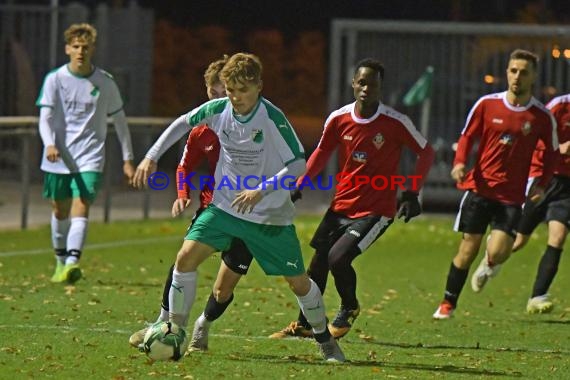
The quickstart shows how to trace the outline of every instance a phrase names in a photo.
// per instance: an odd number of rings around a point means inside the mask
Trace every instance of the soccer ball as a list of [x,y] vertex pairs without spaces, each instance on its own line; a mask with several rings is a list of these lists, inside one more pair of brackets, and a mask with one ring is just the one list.
[[143,349],[149,358],[155,361],[178,360],[183,356],[189,344],[186,331],[173,322],[159,321],[150,326],[144,337]]

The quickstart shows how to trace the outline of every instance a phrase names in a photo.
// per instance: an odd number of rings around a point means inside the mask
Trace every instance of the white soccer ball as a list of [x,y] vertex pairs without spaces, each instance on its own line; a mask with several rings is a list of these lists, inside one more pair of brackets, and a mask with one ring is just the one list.
[[149,358],[155,361],[178,360],[183,356],[189,344],[186,331],[173,322],[167,322],[159,321],[150,326],[144,337],[143,349]]

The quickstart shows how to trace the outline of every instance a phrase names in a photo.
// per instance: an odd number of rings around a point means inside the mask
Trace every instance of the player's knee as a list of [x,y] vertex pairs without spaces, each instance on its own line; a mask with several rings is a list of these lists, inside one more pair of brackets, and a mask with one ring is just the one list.
[[329,269],[333,272],[340,271],[351,265],[352,260],[355,258],[358,253],[357,251],[349,247],[343,246],[338,247],[333,247],[329,253],[328,262]]
[[65,210],[61,210],[55,209],[54,208],[53,213],[56,219],[61,220],[67,219],[69,216],[69,209]]
[[53,201],[52,204],[52,211],[56,219],[61,220],[67,219],[70,216],[71,204],[69,201]]
[[176,262],[175,266],[177,271],[182,272],[188,272],[193,271],[197,269],[197,265],[193,262],[192,257],[192,250],[187,247],[183,245],[179,251],[176,258]]

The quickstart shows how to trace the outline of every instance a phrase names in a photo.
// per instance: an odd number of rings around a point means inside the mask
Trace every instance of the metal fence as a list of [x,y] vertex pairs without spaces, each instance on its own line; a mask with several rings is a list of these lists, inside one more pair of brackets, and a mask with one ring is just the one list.
[[383,101],[410,116],[418,124],[420,107],[407,107],[402,104],[403,95],[430,65],[435,68],[432,91],[431,108],[427,138],[437,148],[437,157],[427,182],[425,194],[434,202],[445,203],[455,203],[459,193],[454,190],[449,174],[453,156],[452,143],[457,140],[469,110],[478,98],[488,93],[504,91],[507,87],[505,74],[509,53],[516,48],[524,48],[536,52],[540,57],[539,77],[535,87],[535,95],[539,100],[547,101],[556,94],[570,92],[570,26],[556,26],[392,21],[333,20],[331,30],[329,67],[329,109],[334,109],[354,100],[350,83],[354,66],[362,58],[375,57],[384,63],[386,71],[383,86]]
[[[27,117],[0,117],[0,172],[2,181],[12,180],[8,183],[17,184],[19,199],[9,199],[3,195],[9,191],[0,185],[0,207],[2,202],[20,203],[20,227],[25,230],[29,223],[30,195],[32,184],[37,183],[41,174],[39,164],[41,157],[42,145],[37,129],[38,117],[25,116]],[[103,206],[103,222],[109,222],[111,218],[112,200],[114,194],[113,187],[117,182],[109,168],[121,167],[122,155],[113,129],[111,127],[106,144],[106,159],[103,184],[101,191],[101,195]],[[139,146],[134,147],[135,155],[140,158],[161,132],[173,120],[166,118],[128,117],[128,121],[133,139],[141,142]],[[147,190],[141,198],[141,203],[138,207],[141,216],[145,219],[149,218],[151,202],[151,192]],[[170,149],[167,155],[178,157],[185,141],[181,140],[180,144]],[[166,171],[173,174],[177,165],[171,160],[166,160]],[[9,217],[17,218],[16,214]],[[170,191],[174,196],[176,192]]]
[[113,74],[124,98],[127,115],[148,115],[151,93],[150,89],[153,54],[153,40],[154,16],[153,11],[139,7],[135,1],[131,2],[128,7],[110,7],[105,4],[100,4],[94,8],[89,8],[79,3],[72,3],[63,7],[51,7],[46,0],[41,5],[0,4],[0,106],[0,115],[31,115],[37,112],[34,105],[45,74],[55,67],[69,61],[64,52],[63,31],[73,23],[92,22],[98,30],[96,64]]

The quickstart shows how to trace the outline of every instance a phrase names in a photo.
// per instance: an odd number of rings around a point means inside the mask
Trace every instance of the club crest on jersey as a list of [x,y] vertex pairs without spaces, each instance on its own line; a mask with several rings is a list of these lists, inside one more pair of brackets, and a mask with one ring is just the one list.
[[373,141],[374,146],[379,150],[382,146],[383,145],[385,140],[382,134],[380,133],[379,133],[374,136]]
[[100,91],[98,87],[94,85],[93,89],[91,90],[90,95],[95,96],[93,97],[97,96]]
[[512,136],[509,134],[506,133],[502,135],[499,141],[501,144],[506,145],[512,145],[514,140]]
[[253,142],[257,143],[261,143],[263,140],[263,131],[258,129],[253,129],[252,132],[251,137]]
[[532,128],[532,127],[529,121],[526,121],[523,125],[521,129],[522,132],[524,136],[526,136],[531,132]]
[[362,163],[366,163],[367,159],[367,153],[365,152],[354,151],[352,154],[352,159],[357,162]]

